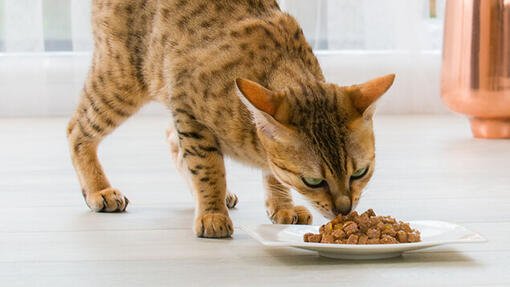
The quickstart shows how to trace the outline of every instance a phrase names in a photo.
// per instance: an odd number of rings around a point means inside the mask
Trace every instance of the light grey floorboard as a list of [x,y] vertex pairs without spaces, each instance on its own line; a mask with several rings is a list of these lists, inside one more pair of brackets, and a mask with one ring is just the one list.
[[[260,172],[227,160],[228,188],[240,196],[239,207],[230,212],[236,229],[233,239],[225,240],[196,239],[190,230],[193,217],[193,200],[172,164],[164,136],[168,118],[134,117],[100,145],[100,157],[111,182],[132,200],[127,213],[119,214],[98,214],[88,211],[83,201],[68,155],[65,134],[66,118],[0,119],[0,286],[262,286],[318,286],[326,284],[337,286],[510,286],[510,246],[510,140],[473,140],[465,118],[449,116],[377,116],[375,121],[377,154],[377,169],[358,209],[374,208],[376,212],[408,220],[433,219],[460,223],[481,233],[490,240],[486,244],[445,246],[407,253],[403,257],[387,260],[353,261],[332,260],[319,257],[313,252],[288,248],[264,248],[239,228],[240,223],[268,223],[265,213]],[[316,225],[327,221],[314,212]],[[307,204],[298,198],[297,203]]]

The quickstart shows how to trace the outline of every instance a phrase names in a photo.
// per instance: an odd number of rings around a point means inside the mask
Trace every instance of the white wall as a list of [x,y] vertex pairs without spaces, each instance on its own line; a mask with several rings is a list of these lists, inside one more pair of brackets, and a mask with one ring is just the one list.
[[[48,53],[0,54],[0,117],[41,116],[69,116],[73,111],[77,104],[84,80],[87,74],[91,57],[90,53],[74,53]],[[148,114],[166,114],[166,109],[155,104],[142,112]]]
[[[442,113],[446,111],[439,99],[439,75],[441,59],[439,52],[428,52],[416,53],[393,51],[351,51],[331,52],[323,51],[317,54],[328,81],[343,85],[359,83],[374,77],[390,73],[396,73],[397,77],[394,85],[385,97],[381,100],[378,112],[387,114],[418,113]],[[43,53],[39,54],[0,54],[0,117],[35,116],[59,116],[70,115],[77,103],[82,85],[87,73],[90,60],[90,53]],[[142,114],[167,114],[166,109],[155,103],[142,110]]]
[[383,96],[378,104],[378,113],[387,114],[404,114],[413,113],[424,114],[431,113],[438,114],[449,113],[440,100],[440,79],[441,57],[440,52],[416,52],[388,50],[384,51],[363,51],[351,51],[321,52],[318,57],[328,82],[332,82],[345,85],[363,82],[372,78],[391,73],[396,73],[396,80],[389,92]]

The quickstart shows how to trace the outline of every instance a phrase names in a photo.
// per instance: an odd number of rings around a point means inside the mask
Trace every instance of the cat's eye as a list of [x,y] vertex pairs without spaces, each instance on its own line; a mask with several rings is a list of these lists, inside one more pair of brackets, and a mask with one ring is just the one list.
[[368,171],[368,167],[365,168],[361,169],[360,169],[356,171],[352,174],[351,175],[351,180],[356,180],[361,178],[365,176]]
[[322,179],[312,178],[306,177],[302,177],[302,181],[309,187],[314,188],[322,187],[325,183],[326,182]]

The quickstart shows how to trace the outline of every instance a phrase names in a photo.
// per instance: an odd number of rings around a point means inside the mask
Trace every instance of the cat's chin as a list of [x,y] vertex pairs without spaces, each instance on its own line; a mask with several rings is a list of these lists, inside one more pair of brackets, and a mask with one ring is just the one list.
[[335,219],[337,215],[332,212],[328,213],[322,213],[321,211],[321,213],[326,219],[330,220]]
[[349,212],[354,212],[356,209],[359,203],[359,200],[357,200],[353,202],[352,204],[351,211]]

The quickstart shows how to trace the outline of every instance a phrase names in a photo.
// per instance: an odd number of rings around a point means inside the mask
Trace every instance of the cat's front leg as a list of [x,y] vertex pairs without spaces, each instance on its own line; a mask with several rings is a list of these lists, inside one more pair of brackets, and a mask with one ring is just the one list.
[[223,157],[217,140],[212,132],[202,125],[194,120],[194,117],[181,110],[174,112],[175,132],[178,139],[178,147],[176,163],[181,172],[184,177],[196,200],[195,219],[193,229],[196,235],[200,237],[217,238],[230,237],[233,232],[233,226],[227,210],[226,199],[226,188],[225,169]]
[[311,214],[305,206],[294,206],[290,190],[284,186],[270,173],[264,173],[264,184],[266,191],[266,209],[269,219],[275,224],[312,224],[313,218]]

